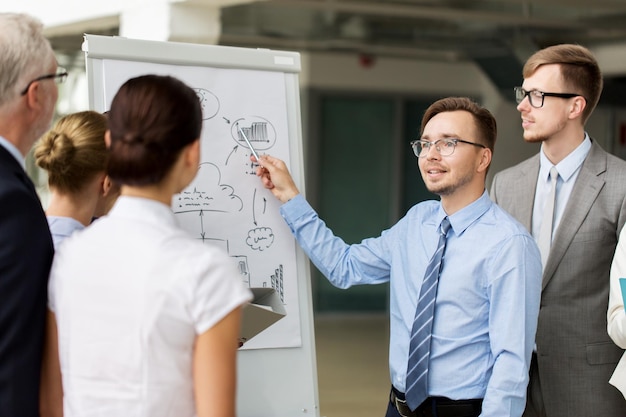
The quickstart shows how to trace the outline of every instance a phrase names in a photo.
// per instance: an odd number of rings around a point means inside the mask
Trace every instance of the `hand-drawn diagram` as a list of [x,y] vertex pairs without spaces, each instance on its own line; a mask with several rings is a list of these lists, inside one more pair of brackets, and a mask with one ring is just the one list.
[[195,91],[200,101],[203,113],[203,120],[208,120],[216,116],[219,112],[220,104],[218,97],[214,95],[211,91],[201,88],[194,88]]
[[284,293],[283,270],[283,265],[281,264],[275,271],[273,275],[271,275],[271,285],[276,291],[279,295],[282,302],[284,303]]
[[287,104],[284,73],[270,71],[238,70],[191,66],[187,67],[165,64],[141,63],[141,73],[137,73],[134,64],[121,61],[107,61],[104,71],[108,88],[106,100],[109,105],[115,92],[130,77],[146,73],[174,74],[185,83],[193,87],[202,104],[203,116],[198,173],[192,183],[172,199],[172,208],[180,225],[203,244],[221,246],[234,261],[244,283],[251,288],[270,287],[275,289],[286,309],[286,316],[245,344],[245,349],[280,347],[301,346],[297,254],[295,239],[279,213],[280,203],[255,175],[259,165],[252,163],[250,148],[241,134],[242,131],[257,152],[270,152],[290,165],[290,145]]
[[228,213],[242,210],[243,206],[243,202],[241,198],[235,194],[233,187],[227,184],[222,183],[220,170],[218,166],[209,162],[205,162],[200,164],[197,175],[189,186],[174,198],[173,203],[173,209],[175,213],[183,213],[193,211],[215,211]]
[[249,231],[248,236],[246,242],[251,249],[256,250],[262,251],[270,247],[274,240],[274,236],[272,230],[266,227],[260,227]]
[[[184,223],[193,229],[192,234],[204,242],[212,244],[222,242],[225,249],[236,261],[244,282],[252,287],[250,267],[247,256],[239,254],[233,254],[229,248],[229,240],[225,240],[213,235],[204,218],[210,213],[236,213],[245,209],[244,200],[237,193],[234,187],[223,182],[220,166],[213,162],[202,162],[199,167],[197,176],[190,185],[173,199],[173,210],[177,215],[185,217]],[[228,117],[222,117],[230,127],[230,137],[237,143],[237,147],[231,150],[224,164],[226,168],[232,155],[241,147],[251,153],[247,140],[254,149],[267,150],[273,147],[277,140],[276,129],[267,118],[259,116],[240,117],[231,123]],[[251,202],[251,220],[254,226],[249,229],[245,238],[245,243],[249,249],[260,252],[268,250],[274,243],[275,236],[271,227],[260,225],[257,220],[257,210],[259,215],[265,214],[268,200],[262,196],[262,205],[257,206],[257,188],[254,187]],[[283,265],[282,264],[268,276],[262,279],[261,286],[270,284],[280,295],[284,303]],[[206,110],[205,104],[216,103],[219,110],[219,98],[207,90],[196,88],[198,95],[203,94],[203,110]],[[249,162],[249,153],[243,152],[245,156],[243,174],[255,174],[256,164]]]
[[237,119],[232,123],[231,130],[232,137],[237,144],[247,149],[247,144],[238,129],[239,126],[256,150],[265,151],[273,147],[276,142],[276,131],[273,125],[266,119],[260,116],[249,116],[251,117]]

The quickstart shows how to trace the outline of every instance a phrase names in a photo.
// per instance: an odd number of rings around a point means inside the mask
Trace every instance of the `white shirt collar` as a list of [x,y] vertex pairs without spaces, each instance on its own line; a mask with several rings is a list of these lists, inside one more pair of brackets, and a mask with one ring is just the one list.
[[166,224],[178,227],[178,222],[170,206],[168,206],[160,202],[146,198],[129,196],[119,196],[109,213],[110,216],[115,217],[119,216],[133,219],[139,222],[146,222],[162,224]]
[[[563,181],[567,182],[577,171],[583,163],[591,148],[591,141],[589,136],[585,131],[585,137],[582,143],[561,161],[556,166],[558,172]],[[547,182],[550,170],[553,165],[548,159],[545,154],[542,146],[540,153],[540,168],[539,177]]]

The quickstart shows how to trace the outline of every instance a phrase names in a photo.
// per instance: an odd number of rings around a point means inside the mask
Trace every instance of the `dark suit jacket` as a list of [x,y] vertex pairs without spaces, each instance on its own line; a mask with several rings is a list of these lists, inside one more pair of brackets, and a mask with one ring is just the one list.
[[[609,291],[609,272],[619,234],[626,220],[626,162],[607,153],[593,140],[592,147],[582,166],[560,223],[555,232],[551,249],[543,274],[542,296],[536,340],[538,365],[541,389],[548,417],[596,416],[613,417],[626,417],[626,402],[619,392],[607,383],[623,351],[608,338],[606,317]],[[540,163],[538,155],[495,175],[491,189],[491,198],[530,230],[535,192]]]
[[39,415],[39,388],[45,318],[47,305],[47,282],[53,256],[53,245],[45,215],[32,183],[18,162],[4,147],[0,146],[0,417],[34,417]]

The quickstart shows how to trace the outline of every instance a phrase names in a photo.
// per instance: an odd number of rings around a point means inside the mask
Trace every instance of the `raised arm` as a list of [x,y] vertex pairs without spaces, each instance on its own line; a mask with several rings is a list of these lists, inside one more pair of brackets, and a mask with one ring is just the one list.
[[273,193],[275,197],[283,203],[288,201],[300,193],[295,184],[287,168],[285,163],[281,160],[268,155],[262,155],[258,161],[252,156],[251,160],[261,163],[257,170],[257,175],[261,178],[263,185]]

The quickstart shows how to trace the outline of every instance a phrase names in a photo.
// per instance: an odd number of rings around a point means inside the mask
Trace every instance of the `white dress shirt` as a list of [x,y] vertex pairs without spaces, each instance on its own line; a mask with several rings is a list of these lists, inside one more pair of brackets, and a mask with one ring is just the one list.
[[[620,231],[620,235],[613,260],[610,273],[610,284],[609,303],[607,313],[607,330],[609,335],[616,345],[623,349],[626,349],[626,312],[622,295],[620,282],[620,278],[626,278],[626,226]],[[626,352],[622,357],[613,373],[609,383],[618,388],[626,399]]]
[[55,257],[49,285],[50,308],[55,313],[58,327],[60,359],[63,377],[65,416],[183,417],[195,416],[192,370],[192,353],[196,337],[209,329],[237,307],[251,299],[251,293],[244,285],[233,261],[220,249],[202,244],[178,226],[169,206],[150,200],[122,196],[108,215],[66,239]]

